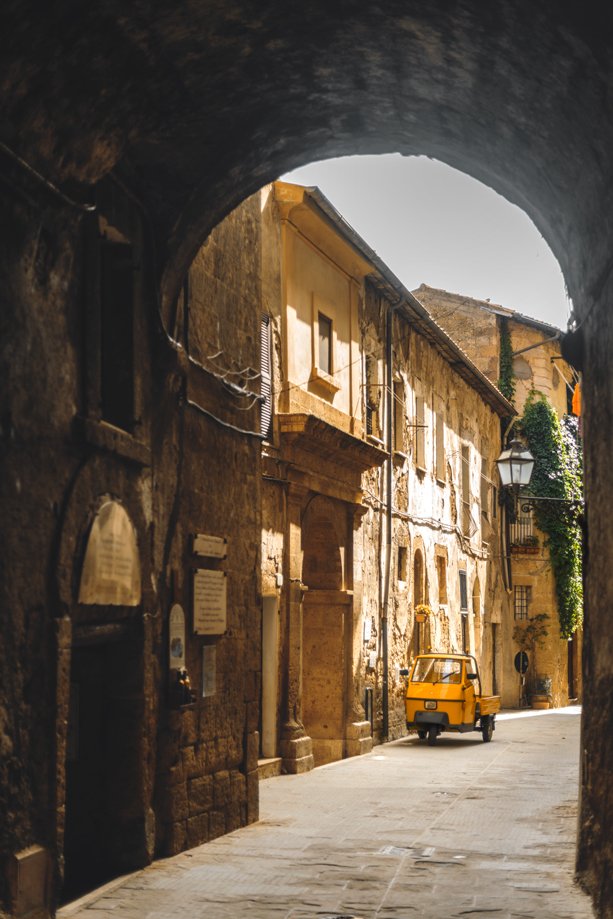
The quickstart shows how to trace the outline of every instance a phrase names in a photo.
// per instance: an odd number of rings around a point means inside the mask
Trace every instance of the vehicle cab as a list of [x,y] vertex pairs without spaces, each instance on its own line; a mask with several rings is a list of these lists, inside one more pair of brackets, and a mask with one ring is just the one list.
[[432,653],[417,656],[409,673],[406,697],[406,721],[408,730],[416,730],[421,740],[427,738],[431,746],[442,731],[466,732],[480,730],[485,742],[490,741],[495,727],[495,714],[499,711],[500,701],[498,696],[483,697],[478,667],[475,657],[467,654]]

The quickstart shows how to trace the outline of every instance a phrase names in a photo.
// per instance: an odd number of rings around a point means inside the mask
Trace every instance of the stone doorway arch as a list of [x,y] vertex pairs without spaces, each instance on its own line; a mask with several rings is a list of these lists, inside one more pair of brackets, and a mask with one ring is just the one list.
[[302,634],[302,719],[306,733],[311,738],[315,766],[344,757],[347,673],[346,618],[350,609],[351,598],[344,589],[344,543],[346,536],[342,531],[347,515],[328,499],[317,497],[310,502],[303,517],[302,528],[303,567],[302,582],[305,588],[303,603]]

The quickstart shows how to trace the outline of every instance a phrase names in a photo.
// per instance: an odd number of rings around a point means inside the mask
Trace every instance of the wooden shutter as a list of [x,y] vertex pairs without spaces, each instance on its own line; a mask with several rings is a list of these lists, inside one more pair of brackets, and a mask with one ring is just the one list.
[[272,425],[272,383],[271,360],[271,340],[270,317],[262,314],[261,321],[260,366],[261,379],[260,384],[260,393],[262,397],[260,419],[260,433],[266,438],[270,438]]

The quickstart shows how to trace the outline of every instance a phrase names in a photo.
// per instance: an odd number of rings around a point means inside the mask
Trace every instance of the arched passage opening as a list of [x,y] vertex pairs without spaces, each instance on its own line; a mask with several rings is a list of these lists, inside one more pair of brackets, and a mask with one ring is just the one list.
[[[510,2],[494,10],[475,0],[458,5],[393,2],[380,7],[286,9],[277,2],[264,3],[255,22],[246,4],[234,2],[216,7],[163,4],[150,21],[114,0],[101,9],[57,3],[42,12],[36,4],[11,4],[4,29],[14,39],[4,58],[2,108],[7,140],[13,139],[20,155],[56,182],[80,191],[118,165],[150,216],[150,237],[156,243],[162,307],[169,311],[190,260],[209,230],[236,204],[268,180],[303,162],[343,153],[396,151],[436,156],[480,178],[523,207],[532,216],[559,259],[579,314],[586,349],[585,414],[587,481],[596,525],[590,528],[590,557],[605,560],[613,556],[613,528],[603,511],[612,492],[613,392],[610,361],[613,326],[606,306],[612,294],[610,254],[613,249],[611,160],[613,117],[610,108],[610,14],[607,8],[585,10],[568,4]],[[613,845],[610,838],[613,805],[603,796],[612,756],[601,725],[611,719],[613,700],[608,621],[613,592],[605,563],[588,571],[589,623],[585,653],[595,680],[586,687],[586,771],[593,778],[584,786],[582,871],[603,905],[613,902]],[[5,424],[11,427],[21,411],[24,390],[50,427],[66,423],[56,414],[57,394],[43,374],[38,382],[25,356],[31,343],[20,322],[31,295],[20,274],[41,231],[42,208],[31,218],[18,207],[1,264],[7,297],[7,328],[15,327],[6,350],[20,370],[0,366],[2,379],[11,379],[19,395]],[[44,218],[56,244],[46,252],[56,288],[75,298],[79,229],[54,211],[58,198],[51,191]],[[2,608],[19,608],[17,573],[3,587]],[[5,545],[6,570],[18,572],[19,535]],[[38,493],[22,500],[23,522],[39,518]],[[42,735],[48,714],[42,706],[32,733]],[[13,672],[9,643],[2,672]],[[26,529],[16,517],[16,534]]]

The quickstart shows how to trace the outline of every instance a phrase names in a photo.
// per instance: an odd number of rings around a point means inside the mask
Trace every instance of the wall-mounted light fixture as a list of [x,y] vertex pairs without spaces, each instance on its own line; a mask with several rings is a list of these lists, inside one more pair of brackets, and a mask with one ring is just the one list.
[[535,506],[541,503],[550,503],[560,505],[578,512],[583,508],[583,500],[540,496],[523,493],[521,490],[529,486],[534,466],[534,458],[526,446],[517,439],[513,439],[502,452],[496,462],[498,467],[502,487],[513,496],[513,513],[515,513],[517,505],[521,502],[521,510],[526,513]]

